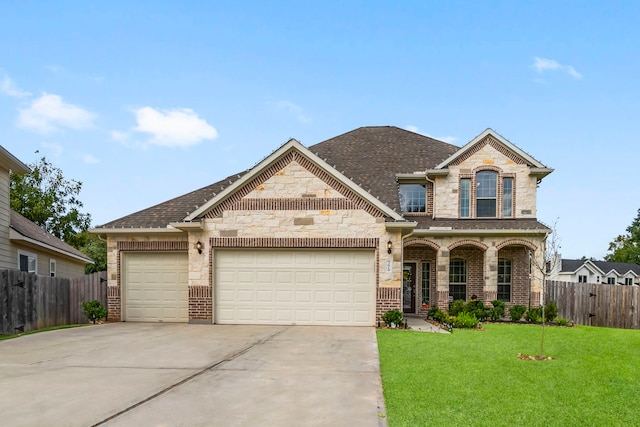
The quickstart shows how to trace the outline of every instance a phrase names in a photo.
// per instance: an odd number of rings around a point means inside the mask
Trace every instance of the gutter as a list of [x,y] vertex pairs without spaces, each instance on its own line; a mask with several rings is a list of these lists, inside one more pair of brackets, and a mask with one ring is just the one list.
[[140,234],[138,233],[153,234],[178,233],[182,233],[183,231],[179,229],[171,227],[163,228],[117,228],[95,228],[87,230],[91,233],[96,234]]

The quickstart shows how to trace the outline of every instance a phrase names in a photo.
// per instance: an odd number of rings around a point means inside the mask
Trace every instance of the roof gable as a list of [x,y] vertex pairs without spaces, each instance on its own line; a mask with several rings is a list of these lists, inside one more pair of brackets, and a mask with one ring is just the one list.
[[453,165],[458,165],[479,151],[485,146],[489,145],[514,162],[520,164],[525,164],[532,168],[548,170],[548,174],[552,171],[534,158],[491,129],[487,129],[474,138],[463,147],[435,167],[435,169],[443,169]]
[[209,218],[218,216],[225,210],[230,209],[257,188],[293,162],[297,163],[354,203],[356,207],[364,210],[375,216],[387,216],[399,221],[404,220],[401,216],[379,200],[374,197],[341,173],[336,170],[310,151],[294,138],[284,144],[250,170],[211,199],[184,218],[184,221],[192,221],[202,218]]

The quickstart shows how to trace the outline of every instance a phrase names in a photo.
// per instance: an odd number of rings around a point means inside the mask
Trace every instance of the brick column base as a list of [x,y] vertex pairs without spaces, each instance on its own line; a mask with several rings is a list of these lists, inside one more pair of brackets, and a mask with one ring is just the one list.
[[381,325],[381,317],[387,310],[402,310],[401,303],[401,289],[398,287],[379,287],[376,291],[376,324]]
[[116,286],[107,286],[107,307],[108,315],[107,320],[111,322],[118,322],[122,321],[121,316],[121,304],[120,287]]
[[212,319],[212,292],[210,286],[189,286],[189,323],[211,323]]

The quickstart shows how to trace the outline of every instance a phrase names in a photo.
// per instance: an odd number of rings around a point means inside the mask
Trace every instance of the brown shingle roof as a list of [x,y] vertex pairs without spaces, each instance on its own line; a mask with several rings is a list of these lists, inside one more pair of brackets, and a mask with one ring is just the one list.
[[115,220],[98,227],[99,228],[166,228],[169,223],[182,221],[188,214],[196,209],[196,206],[200,206],[215,196],[213,195],[220,192],[232,182],[235,181],[247,171],[237,175],[233,175],[215,183],[198,189],[186,194]]
[[375,126],[373,127],[362,127],[309,147],[310,152],[315,153],[363,188],[391,208],[400,211],[396,178],[397,173],[412,173],[434,167],[457,151],[459,147],[393,126]]
[[85,260],[89,263],[93,262],[88,256],[49,233],[39,226],[18,213],[14,211],[10,211],[10,227],[23,236],[41,243],[45,244],[58,250],[63,251]]

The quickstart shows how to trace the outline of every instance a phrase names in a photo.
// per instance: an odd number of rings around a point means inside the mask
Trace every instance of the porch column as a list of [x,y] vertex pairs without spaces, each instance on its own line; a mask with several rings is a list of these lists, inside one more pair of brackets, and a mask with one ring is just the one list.
[[438,250],[436,262],[437,266],[437,281],[436,306],[442,310],[448,310],[449,304],[449,268],[450,254],[448,248],[445,247]]
[[484,275],[483,302],[487,303],[497,299],[497,280],[498,258],[498,250],[492,246],[485,251],[484,264]]

